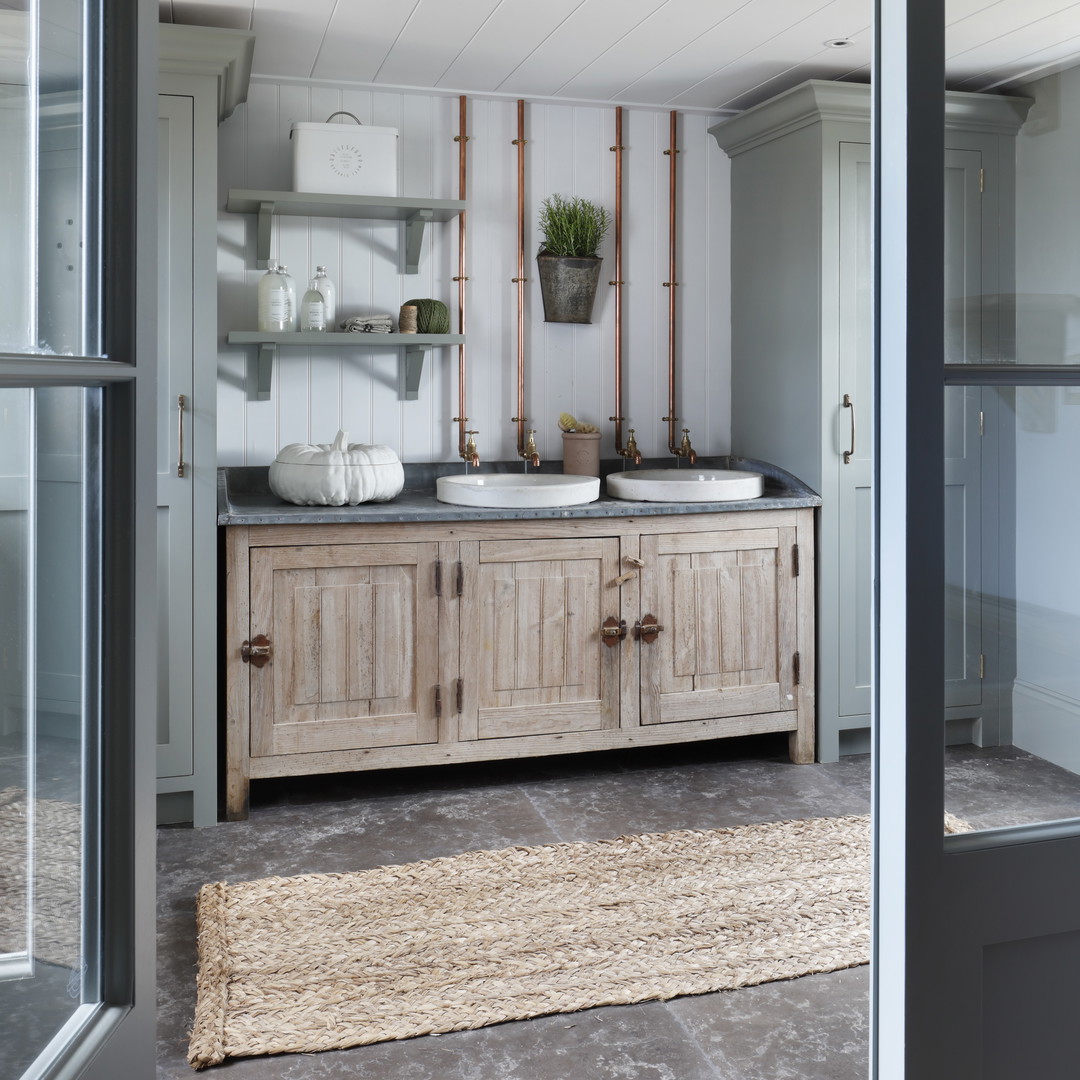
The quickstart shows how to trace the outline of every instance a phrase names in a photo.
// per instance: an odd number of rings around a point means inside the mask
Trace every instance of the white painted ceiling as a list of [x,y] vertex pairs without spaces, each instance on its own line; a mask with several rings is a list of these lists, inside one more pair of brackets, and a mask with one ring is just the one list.
[[[449,91],[728,112],[744,109],[808,78],[868,80],[872,45],[871,0],[377,0],[159,0],[161,21],[249,29],[257,34],[253,71],[262,75],[345,83],[440,89]],[[1080,62],[1080,0],[948,0],[947,71],[949,88],[971,90],[1000,88]],[[844,48],[828,47],[835,38],[851,42]]]

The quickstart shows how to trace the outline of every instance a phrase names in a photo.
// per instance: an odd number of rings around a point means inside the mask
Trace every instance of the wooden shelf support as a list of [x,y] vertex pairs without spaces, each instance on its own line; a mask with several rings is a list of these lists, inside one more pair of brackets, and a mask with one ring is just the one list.
[[405,237],[405,273],[411,275],[417,274],[419,270],[419,262],[426,225],[433,220],[433,211],[421,209],[406,220]]
[[405,364],[405,387],[404,400],[417,400],[420,381],[426,354],[429,349],[421,347],[406,347],[404,352]]
[[277,345],[270,343],[261,343],[258,348],[256,379],[256,398],[261,401],[270,400],[271,394],[273,365],[277,350]]
[[258,269],[267,269],[271,242],[272,218],[275,212],[275,203],[271,201],[261,201],[258,206],[257,229],[257,252],[256,265]]

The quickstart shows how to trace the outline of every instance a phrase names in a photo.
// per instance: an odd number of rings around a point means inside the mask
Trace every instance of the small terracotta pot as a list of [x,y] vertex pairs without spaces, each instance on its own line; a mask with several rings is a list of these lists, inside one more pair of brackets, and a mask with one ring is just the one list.
[[599,476],[600,446],[601,432],[586,433],[564,432],[562,436],[563,440],[563,474]]

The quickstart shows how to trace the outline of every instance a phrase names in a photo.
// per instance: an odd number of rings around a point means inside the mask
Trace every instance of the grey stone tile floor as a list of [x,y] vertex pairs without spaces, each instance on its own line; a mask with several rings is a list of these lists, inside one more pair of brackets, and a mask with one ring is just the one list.
[[[719,827],[798,817],[864,813],[869,809],[870,770],[868,757],[845,758],[837,764],[793,766],[786,759],[786,738],[764,737],[695,745],[466,766],[269,781],[254,784],[250,820],[207,829],[163,828],[158,832],[158,1080],[191,1076],[184,1057],[195,1001],[194,896],[202,883],[304,873],[349,871],[487,848],[611,837],[625,833]],[[212,1071],[232,1080],[647,1080],[863,1080],[867,1071],[869,969],[864,967],[739,990],[579,1012],[327,1053],[234,1059]],[[947,759],[948,810],[981,827],[1080,815],[1080,778],[1013,748],[950,749]]]

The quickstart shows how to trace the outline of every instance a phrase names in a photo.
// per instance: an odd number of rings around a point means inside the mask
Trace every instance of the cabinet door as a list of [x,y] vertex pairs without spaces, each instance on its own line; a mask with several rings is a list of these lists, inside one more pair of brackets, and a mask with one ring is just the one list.
[[437,741],[438,616],[433,574],[438,545],[399,543],[253,549],[251,553],[251,635],[263,634],[270,638],[271,662],[250,669],[252,757],[423,743]]
[[769,528],[695,534],[666,534],[642,537],[641,622],[652,614],[663,628],[651,643],[641,638],[641,723],[651,724],[791,711],[794,727],[796,644],[796,586],[793,564],[794,528]]
[[613,538],[574,538],[563,540],[486,541],[461,543],[462,560],[474,585],[463,595],[461,657],[477,656],[477,668],[462,672],[464,692],[459,739],[480,739],[606,729],[618,727],[618,649],[605,646],[599,633],[605,617],[618,614],[618,586],[611,584],[618,573],[618,541]]
[[[193,247],[193,100],[189,97],[163,94],[159,99],[158,180],[159,184],[158,349],[157,501],[159,687],[157,767],[159,777],[191,776],[193,769],[193,494],[190,464],[192,455],[190,412],[193,372],[192,306]],[[177,404],[183,394],[188,440],[183,452],[188,468],[179,471],[179,420]]]

